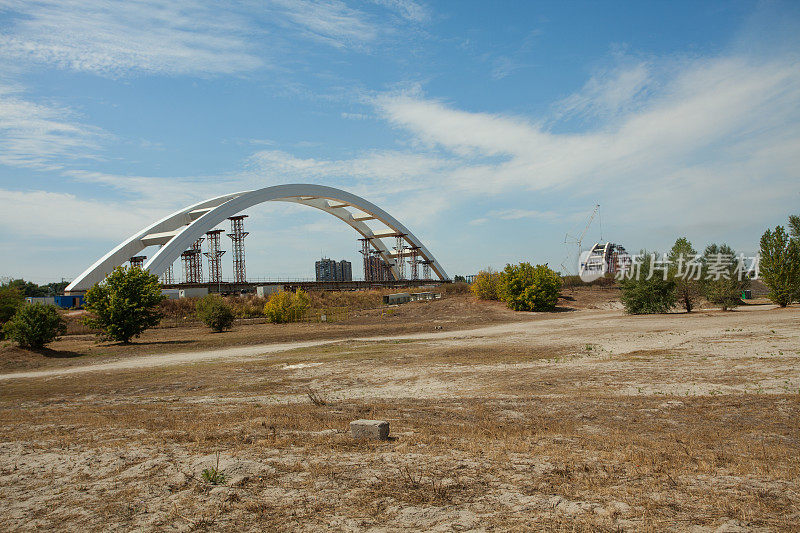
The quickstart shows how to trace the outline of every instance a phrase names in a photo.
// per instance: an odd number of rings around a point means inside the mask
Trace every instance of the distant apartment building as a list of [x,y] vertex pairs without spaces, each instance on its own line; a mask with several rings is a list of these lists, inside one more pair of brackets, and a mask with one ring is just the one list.
[[351,262],[345,260],[341,260],[336,263],[336,281],[352,281],[352,267]]
[[345,260],[337,261],[324,257],[315,263],[316,281],[352,281],[352,266],[350,262]]

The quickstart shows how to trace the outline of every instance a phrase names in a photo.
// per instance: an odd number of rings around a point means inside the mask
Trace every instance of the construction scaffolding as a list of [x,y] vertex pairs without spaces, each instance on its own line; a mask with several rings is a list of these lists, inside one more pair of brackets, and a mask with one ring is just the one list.
[[372,266],[371,253],[370,238],[363,238],[358,240],[361,242],[361,248],[360,252],[363,257],[363,263],[364,281],[374,281],[375,277]]
[[225,230],[218,229],[206,232],[207,240],[207,247],[208,251],[203,254],[208,258],[209,274],[209,283],[221,283],[222,279],[221,256],[224,255],[225,251],[220,249],[220,236]]
[[406,250],[405,244],[404,240],[403,235],[396,235],[396,243],[394,248],[396,257],[395,264],[397,268],[398,278],[400,280],[406,279],[405,262],[403,258],[405,254]]
[[139,255],[141,256],[136,256],[132,257],[129,259],[130,265],[131,267],[142,268],[147,257],[143,256]]
[[203,283],[202,264],[202,253],[201,244],[204,239],[201,237],[187,250],[180,255],[183,263],[184,279],[185,283]]
[[369,281],[377,281],[381,282],[394,280],[394,277],[392,273],[391,266],[385,262],[379,251],[372,251],[370,259],[370,268],[373,273],[373,278]]
[[415,246],[408,247],[409,261],[411,273],[411,280],[419,280],[419,248]]
[[420,261],[423,266],[423,279],[426,280],[430,280],[431,278],[431,262],[429,261]]
[[361,246],[360,254],[362,254],[364,263],[364,280],[376,282],[393,281],[395,276],[392,273],[391,266],[384,261],[380,251],[372,249],[371,243],[371,239],[367,238],[359,239]]
[[244,239],[249,233],[243,231],[243,220],[249,215],[239,215],[228,218],[231,222],[231,233],[227,234],[232,239],[234,283],[246,283],[245,253],[244,244]]
[[170,264],[164,272],[162,276],[162,285],[170,285],[174,283],[173,264]]

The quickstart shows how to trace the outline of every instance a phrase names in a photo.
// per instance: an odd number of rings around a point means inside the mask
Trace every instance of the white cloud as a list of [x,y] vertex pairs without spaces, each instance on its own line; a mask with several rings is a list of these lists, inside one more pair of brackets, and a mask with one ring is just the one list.
[[782,58],[760,61],[743,57],[722,57],[703,60],[652,62],[596,75],[579,93],[562,101],[558,112],[595,116],[598,124],[579,133],[553,131],[555,127],[508,115],[468,112],[413,92],[385,94],[374,99],[377,112],[391,124],[407,133],[410,149],[368,152],[349,159],[329,160],[297,157],[282,151],[259,151],[252,162],[269,174],[330,181],[389,198],[396,193],[444,198],[436,213],[479,196],[514,195],[516,200],[529,199],[533,209],[505,209],[487,213],[470,222],[477,225],[499,219],[537,218],[544,221],[570,215],[543,208],[530,193],[568,194],[571,199],[585,198],[603,203],[605,212],[620,224],[644,220],[676,228],[724,226],[741,229],[795,202],[800,185],[800,69],[793,59]]
[[[297,50],[296,36],[343,49],[361,49],[386,37],[397,34],[398,25],[426,22],[431,16],[426,7],[411,0],[374,0],[384,10],[377,13],[351,7],[341,0],[280,0],[209,3],[201,0],[185,0],[178,2],[160,2],[156,0],[1,0],[0,11],[6,16],[0,24],[0,59],[11,65],[38,63],[76,71],[119,77],[135,73],[177,75],[227,75],[245,73],[281,62],[282,50]],[[387,21],[386,12],[399,14]],[[299,55],[291,53],[292,60],[297,61]]]
[[[55,239],[104,240],[120,241],[124,238],[148,223],[156,220],[166,214],[159,210],[146,207],[102,200],[84,199],[72,194],[37,191],[16,191],[0,189],[0,201],[4,207],[0,212],[0,224],[4,228],[7,239],[12,235],[24,237],[42,237]],[[31,217],[35,217],[36,223],[31,223]]]
[[[705,174],[729,186],[743,176],[743,168],[766,179],[800,179],[800,128],[800,67],[792,60],[754,61],[739,57],[687,62],[673,77],[659,84],[651,95],[641,85],[642,76],[616,76],[617,86],[608,81],[602,90],[583,92],[574,107],[585,110],[602,108],[615,114],[593,130],[580,133],[557,133],[524,119],[501,115],[460,111],[439,101],[406,94],[383,95],[375,100],[378,110],[392,124],[409,132],[412,140],[438,152],[443,168],[452,168],[444,177],[450,188],[493,194],[515,191],[567,188],[580,193],[600,193],[612,187],[620,198],[641,187],[662,187],[684,169],[703,169]],[[627,105],[629,101],[644,98],[634,107]],[[773,158],[761,156],[767,150]]]
[[337,0],[312,1],[306,0],[271,0],[271,4],[277,9],[280,15],[305,36],[338,47],[360,45],[376,40],[380,33],[380,27],[368,20],[367,16],[362,12],[351,8],[341,1]]
[[[109,188],[123,193],[127,202],[168,210],[176,209],[197,201],[197,190],[201,188],[206,191],[208,197],[212,197],[218,189],[220,194],[231,192],[238,184],[236,179],[227,179],[223,176],[206,179],[195,177],[154,177],[121,175],[90,171],[78,170],[67,170],[62,173],[77,182],[87,183]],[[223,190],[226,186],[231,188]]]
[[487,217],[505,220],[517,220],[530,218],[537,219],[553,219],[559,216],[558,214],[552,211],[543,211],[524,209],[515,209],[507,209],[493,210],[487,213]]
[[92,157],[97,150],[102,139],[109,136],[97,128],[79,123],[70,109],[34,103],[22,97],[22,90],[18,87],[0,84],[0,132],[3,142],[0,146],[0,163],[11,166],[33,168],[39,170],[52,170],[62,168],[64,160]]
[[431,17],[430,10],[423,4],[410,0],[373,0],[376,4],[384,6],[397,12],[404,18],[410,21],[418,23],[423,23],[429,21]]
[[556,105],[562,115],[581,114],[606,118],[617,116],[621,113],[632,110],[636,106],[642,103],[647,95],[647,89],[652,88],[655,82],[652,78],[646,63],[640,62],[630,66],[622,67],[600,72],[591,78],[580,91],[569,96]]
[[427,187],[440,176],[452,170],[453,164],[447,160],[427,155],[395,151],[381,151],[367,152],[355,158],[338,160],[322,160],[311,158],[299,158],[282,151],[269,150],[255,153],[251,158],[251,163],[264,174],[282,177],[286,180],[311,180],[346,185],[366,193],[385,195]]
[[49,0],[29,1],[5,0],[3,10],[11,14],[0,37],[0,56],[13,60],[26,60],[56,65],[63,68],[115,76],[133,71],[168,74],[206,73],[227,74],[248,71],[262,66],[262,61],[253,51],[248,41],[255,31],[245,16],[198,1],[162,2],[151,0],[133,0],[98,2],[87,0]]

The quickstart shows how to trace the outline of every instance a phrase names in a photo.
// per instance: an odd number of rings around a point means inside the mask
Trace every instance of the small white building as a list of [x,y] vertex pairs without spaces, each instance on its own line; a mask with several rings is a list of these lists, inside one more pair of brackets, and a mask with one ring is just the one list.
[[267,285],[265,286],[257,286],[256,292],[259,297],[266,298],[271,294],[284,291],[284,286],[280,285]]
[[185,289],[179,289],[179,298],[198,298],[206,296],[209,292],[207,288],[187,288]]
[[167,298],[171,300],[180,298],[180,290],[178,289],[162,289],[161,291],[162,295],[166,296]]
[[53,305],[53,306],[57,305],[54,297],[25,297],[25,301],[30,304],[37,303],[48,305]]

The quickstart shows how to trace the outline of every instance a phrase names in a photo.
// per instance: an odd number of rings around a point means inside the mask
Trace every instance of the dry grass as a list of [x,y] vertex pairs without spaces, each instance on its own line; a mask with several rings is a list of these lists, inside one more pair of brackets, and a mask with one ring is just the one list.
[[[532,334],[389,342],[346,341],[251,359],[0,382],[0,454],[0,507],[4,529],[137,530],[289,531],[354,530],[387,527],[393,530],[603,531],[726,530],[796,531],[800,516],[800,404],[796,322],[800,309],[781,311],[636,318],[587,310],[537,319]],[[354,441],[347,432],[349,421],[364,418],[390,421],[392,441]],[[446,310],[453,301],[398,308],[398,313],[420,312],[419,322],[431,331],[425,312]],[[201,473],[217,467],[222,482],[212,485]],[[463,318],[475,312],[472,300],[463,300],[460,308]],[[383,321],[385,317],[369,315],[362,320]]]
[[[88,490],[65,493],[61,500],[79,511],[71,523],[97,530],[107,525],[99,514],[80,515],[98,501],[109,505],[126,493],[130,501],[146,501],[147,515],[132,509],[124,524],[141,526],[148,515],[160,516],[163,524],[171,522],[170,513],[193,520],[215,516],[216,526],[235,528],[265,526],[289,529],[323,527],[330,518],[342,515],[363,520],[362,526],[379,525],[390,515],[408,527],[429,527],[432,520],[459,521],[450,509],[468,509],[502,529],[520,528],[531,518],[544,527],[562,527],[567,516],[589,529],[615,527],[658,530],[675,524],[713,526],[735,519],[754,527],[791,530],[796,519],[797,442],[796,400],[778,397],[754,396],[743,398],[695,398],[668,409],[659,406],[664,398],[625,400],[592,396],[568,403],[548,399],[501,401],[480,400],[376,402],[335,402],[327,405],[293,404],[276,406],[216,405],[214,409],[179,401],[149,404],[31,406],[25,415],[2,412],[9,453],[16,443],[29,443],[29,457],[51,452],[63,458],[38,488],[27,484],[18,498],[81,485]],[[396,440],[386,443],[352,441],[344,431],[350,419],[374,416],[391,420]],[[221,472],[230,477],[221,492],[211,494],[199,474],[212,462],[215,449],[222,452]],[[92,451],[97,468],[85,471],[81,454]],[[26,460],[18,474],[6,469],[1,475],[12,480],[34,466]],[[56,516],[42,508],[44,523],[54,525]],[[138,480],[134,486],[114,482],[121,477]],[[604,428],[602,432],[587,430],[587,424]]]

